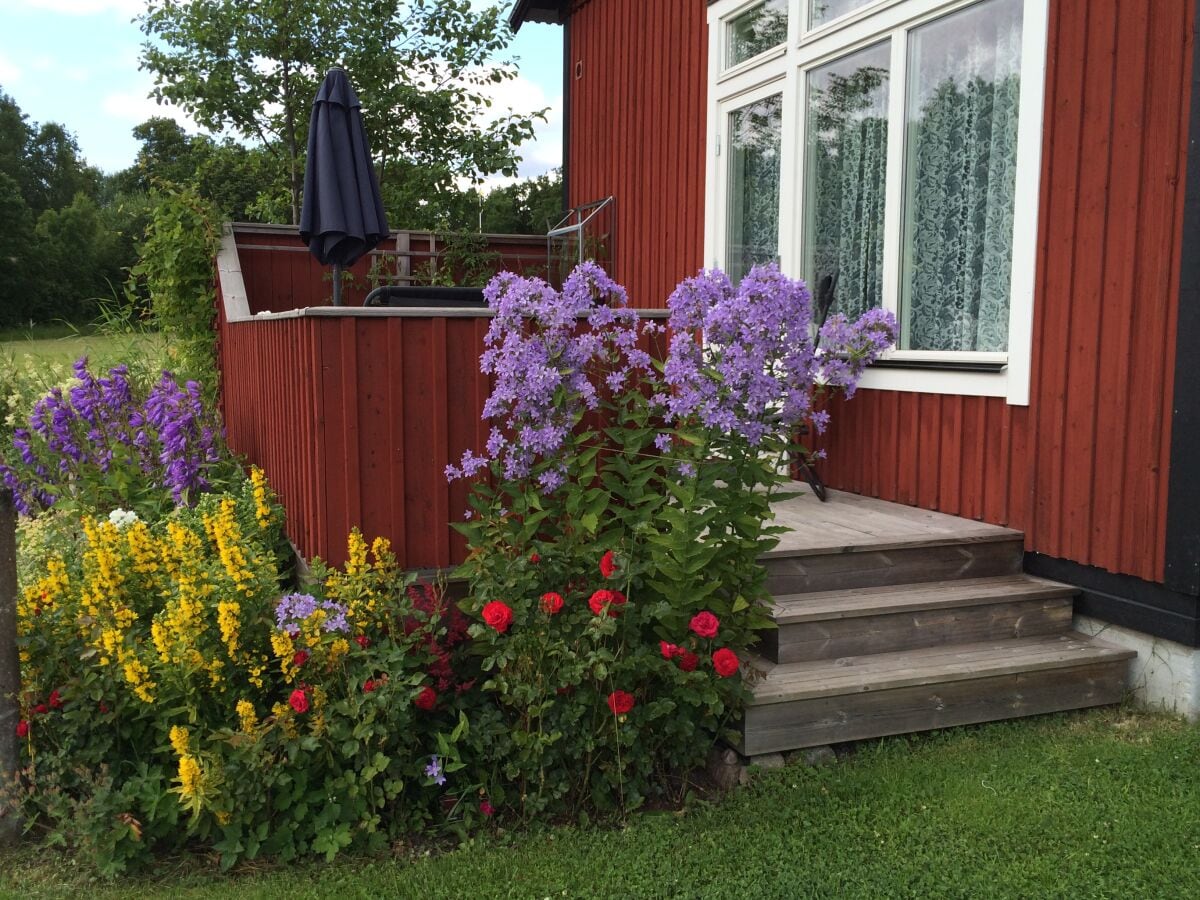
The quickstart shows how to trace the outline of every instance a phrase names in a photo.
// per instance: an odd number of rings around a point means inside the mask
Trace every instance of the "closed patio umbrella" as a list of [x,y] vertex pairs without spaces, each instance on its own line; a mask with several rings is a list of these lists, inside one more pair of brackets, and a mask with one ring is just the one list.
[[300,235],[321,264],[333,266],[333,305],[341,305],[341,271],[377,245],[389,231],[363,125],[359,101],[343,68],[332,68],[328,72],[316,96],[308,136],[303,203],[300,225]]

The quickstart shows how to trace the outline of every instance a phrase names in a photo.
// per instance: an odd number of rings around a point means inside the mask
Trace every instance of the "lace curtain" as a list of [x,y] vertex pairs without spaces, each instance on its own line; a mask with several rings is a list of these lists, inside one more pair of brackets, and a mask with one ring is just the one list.
[[854,318],[882,303],[883,234],[888,124],[886,119],[889,45],[885,43],[822,67],[810,74],[808,143],[809,158],[806,274],[814,288],[826,276],[837,276],[834,309]]
[[991,0],[916,32],[915,79],[910,99],[905,220],[904,279],[902,285],[902,345],[905,349],[999,351],[1007,350],[1015,185],[1021,36],[1020,4],[1011,0]]
[[779,243],[778,231],[780,196],[782,116],[782,95],[777,94],[733,112],[729,117],[730,176],[728,196],[727,273],[736,285],[755,263],[778,261]]

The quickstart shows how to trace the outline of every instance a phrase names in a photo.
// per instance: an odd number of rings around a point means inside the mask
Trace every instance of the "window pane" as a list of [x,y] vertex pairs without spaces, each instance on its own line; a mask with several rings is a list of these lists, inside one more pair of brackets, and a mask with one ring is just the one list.
[[827,22],[874,2],[874,0],[810,0],[810,11],[809,28],[815,28]]
[[805,185],[804,272],[816,297],[831,290],[834,309],[855,318],[867,309],[882,305],[882,266],[888,122],[887,115],[890,47],[886,41],[813,70],[808,75],[807,171]]
[[727,199],[728,214],[726,268],[735,285],[755,263],[778,261],[778,233],[780,194],[782,94],[776,94],[735,111],[728,118],[729,171]]
[[903,349],[997,351],[1007,350],[1017,139],[1022,3],[1018,0],[988,0],[914,30],[910,42],[905,191],[901,342]]
[[731,67],[785,42],[787,34],[787,12],[788,0],[765,0],[767,1],[749,10],[730,21],[727,31],[726,67]]

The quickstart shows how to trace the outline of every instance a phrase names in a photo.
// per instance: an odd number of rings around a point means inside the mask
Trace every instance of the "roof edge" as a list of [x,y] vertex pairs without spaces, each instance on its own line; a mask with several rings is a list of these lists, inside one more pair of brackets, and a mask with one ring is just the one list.
[[568,4],[567,0],[517,0],[509,17],[509,25],[516,33],[525,22],[533,22],[553,24],[562,24],[566,21]]

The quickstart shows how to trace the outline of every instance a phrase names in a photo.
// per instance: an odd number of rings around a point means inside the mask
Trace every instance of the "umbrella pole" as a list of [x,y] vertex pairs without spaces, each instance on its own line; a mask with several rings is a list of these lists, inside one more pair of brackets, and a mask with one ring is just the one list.
[[342,306],[341,298],[342,296],[342,265],[336,262],[333,267],[333,306]]

